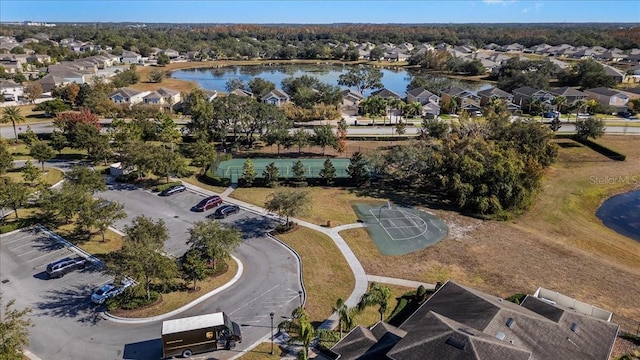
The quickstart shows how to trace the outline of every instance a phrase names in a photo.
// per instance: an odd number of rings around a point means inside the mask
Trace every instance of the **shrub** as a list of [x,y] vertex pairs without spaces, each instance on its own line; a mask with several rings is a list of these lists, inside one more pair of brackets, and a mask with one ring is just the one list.
[[165,184],[158,185],[153,188],[153,190],[160,192],[170,188],[170,187],[183,184],[181,183],[183,182],[178,181],[174,182],[170,182]]

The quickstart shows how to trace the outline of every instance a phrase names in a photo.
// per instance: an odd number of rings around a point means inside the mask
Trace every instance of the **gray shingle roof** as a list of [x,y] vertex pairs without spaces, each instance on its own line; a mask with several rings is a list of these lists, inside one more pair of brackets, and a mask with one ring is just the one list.
[[490,97],[494,96],[500,98],[508,98],[512,97],[512,95],[496,87],[491,87],[493,88],[486,89],[478,92],[477,94],[480,96]]
[[[530,295],[519,305],[449,281],[432,296],[399,327],[400,332],[387,328],[380,323],[370,330],[359,328],[353,331],[331,349],[336,353],[342,355],[341,359],[367,360],[374,359],[417,360],[429,359],[446,360],[490,360],[499,359],[522,360],[608,360],[618,329],[618,325],[549,303]],[[382,356],[381,351],[386,351],[386,358]]]
[[560,96],[566,96],[564,97],[571,96],[575,97],[578,96],[587,96],[587,94],[576,89],[571,87],[559,87],[561,88],[556,88],[551,90],[550,93]]
[[390,97],[398,99],[401,97],[396,93],[388,89],[384,88],[379,90],[378,90],[371,93],[372,96],[379,96],[383,98],[390,98]]
[[416,97],[429,97],[434,95],[434,94],[427,90],[423,88],[415,88],[410,90],[406,93]]
[[620,92],[616,90],[604,87],[600,87],[596,88],[593,88],[584,90],[586,91],[603,95],[608,96],[613,96],[619,94]]

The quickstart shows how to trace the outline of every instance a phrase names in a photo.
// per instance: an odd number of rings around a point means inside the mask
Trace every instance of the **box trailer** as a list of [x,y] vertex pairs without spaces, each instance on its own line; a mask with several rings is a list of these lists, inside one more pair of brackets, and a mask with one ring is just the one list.
[[168,358],[176,356],[181,356],[187,358],[196,353],[208,352],[220,349],[229,349],[234,348],[236,343],[242,341],[241,331],[238,324],[230,320],[228,316],[222,312],[164,321],[162,328],[162,342],[163,358]]

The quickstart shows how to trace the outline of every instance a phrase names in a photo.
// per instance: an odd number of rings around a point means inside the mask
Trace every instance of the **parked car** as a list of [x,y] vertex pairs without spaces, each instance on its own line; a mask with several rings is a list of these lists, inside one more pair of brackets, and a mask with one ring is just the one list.
[[47,265],[46,271],[50,278],[61,278],[66,274],[73,271],[80,269],[84,269],[86,266],[87,260],[83,258],[65,258],[54,262]]
[[203,212],[211,208],[219,206],[222,202],[222,200],[220,196],[215,195],[206,198],[201,201],[191,209],[194,211],[201,212]]
[[92,294],[91,297],[92,302],[98,304],[102,304],[109,298],[114,297],[120,294],[126,290],[126,289],[135,284],[133,280],[125,278],[119,286],[112,283],[108,283],[95,290]]
[[159,193],[159,196],[168,196],[185,191],[186,189],[187,188],[183,185],[174,185],[164,190]]
[[214,213],[207,216],[207,218],[212,218],[216,219],[225,218],[230,215],[239,213],[240,209],[238,206],[234,205],[224,205],[220,207],[214,212]]
[[618,116],[622,117],[626,119],[630,119],[632,115],[629,111],[620,111],[619,113],[618,111]]
[[474,111],[473,113],[472,111],[472,116],[477,117],[482,117],[483,115],[481,111]]

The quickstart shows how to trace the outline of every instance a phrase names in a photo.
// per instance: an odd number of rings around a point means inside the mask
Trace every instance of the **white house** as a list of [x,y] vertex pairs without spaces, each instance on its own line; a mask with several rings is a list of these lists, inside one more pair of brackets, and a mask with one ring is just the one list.
[[278,89],[274,89],[262,97],[261,100],[263,103],[274,104],[277,106],[279,106],[290,101],[290,99],[289,95]]
[[109,94],[108,96],[114,103],[119,104],[137,104],[143,102],[145,97],[151,93],[150,91],[146,91],[142,92],[129,88],[120,88]]
[[16,83],[11,80],[0,81],[0,93],[6,101],[16,101],[23,96],[24,90],[24,86]]
[[138,64],[142,61],[142,57],[141,55],[131,51],[128,51],[124,50],[122,54],[121,61],[122,63],[127,64]]

